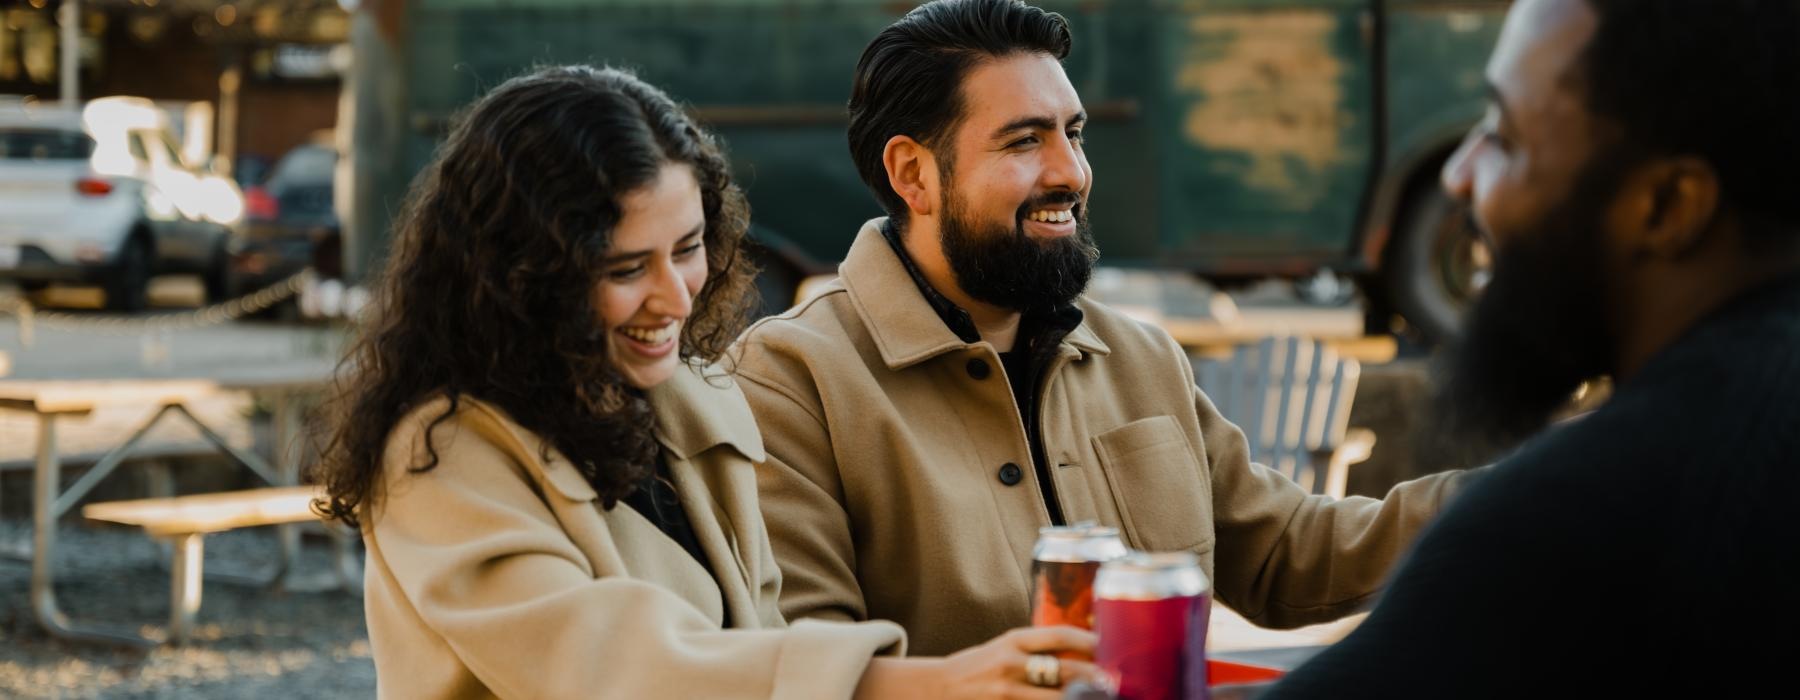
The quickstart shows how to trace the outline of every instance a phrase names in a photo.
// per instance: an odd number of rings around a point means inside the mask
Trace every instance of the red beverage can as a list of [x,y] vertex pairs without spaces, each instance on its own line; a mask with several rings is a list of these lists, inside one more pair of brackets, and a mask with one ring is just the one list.
[[1097,573],[1103,563],[1125,556],[1128,552],[1116,528],[1084,524],[1041,528],[1033,553],[1033,592],[1031,622],[1033,626],[1067,625],[1089,630],[1093,629],[1093,587]]
[[1210,585],[1195,554],[1183,552],[1165,553],[1137,553],[1103,564],[1095,580],[1095,630],[1100,638],[1095,661],[1118,700],[1204,700],[1208,698],[1204,649],[1210,606]]

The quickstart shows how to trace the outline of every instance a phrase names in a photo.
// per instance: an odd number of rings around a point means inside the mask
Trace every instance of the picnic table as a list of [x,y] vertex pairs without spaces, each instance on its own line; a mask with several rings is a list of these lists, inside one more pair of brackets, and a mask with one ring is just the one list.
[[[35,618],[51,635],[64,639],[141,646],[157,643],[139,635],[80,627],[70,623],[57,604],[52,566],[57,521],[119,467],[159,422],[172,417],[189,422],[207,442],[275,488],[298,486],[298,441],[301,431],[301,401],[325,387],[335,369],[329,361],[305,360],[273,363],[251,368],[227,368],[188,376],[152,379],[0,380],[0,409],[32,413],[36,420],[32,499],[33,521],[30,599]],[[60,490],[62,462],[57,443],[59,421],[90,414],[99,406],[114,404],[154,404],[159,408],[123,442],[105,453],[66,491]],[[273,461],[232,444],[188,409],[189,404],[225,392],[250,392],[263,398],[271,406],[274,442]],[[185,533],[162,533],[176,540],[175,587],[193,586],[192,600],[197,607],[198,540],[182,536],[203,534],[216,526],[215,521],[191,521]],[[299,549],[299,531],[290,525],[282,527],[279,565],[269,576],[270,583],[283,582]],[[298,521],[290,512],[285,518],[262,517],[255,524]],[[186,630],[181,620],[172,617],[171,634],[178,639]],[[173,617],[183,613],[182,590],[175,591]],[[340,571],[340,585],[354,586],[347,573]],[[191,583],[181,584],[183,573],[196,574]],[[154,535],[158,531],[147,522],[133,522],[147,527]],[[146,511],[131,511],[141,519]]]

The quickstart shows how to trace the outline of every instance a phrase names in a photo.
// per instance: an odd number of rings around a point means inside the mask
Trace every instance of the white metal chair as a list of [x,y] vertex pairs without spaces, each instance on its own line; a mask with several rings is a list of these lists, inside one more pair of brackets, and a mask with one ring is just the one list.
[[1198,384],[1224,416],[1242,429],[1248,440],[1252,460],[1278,470],[1312,492],[1343,498],[1350,466],[1368,459],[1375,441],[1374,433],[1366,429],[1348,430],[1349,413],[1360,376],[1360,364],[1354,359],[1340,358],[1330,346],[1313,339],[1297,337],[1270,337],[1256,343],[1238,346],[1227,359],[1194,358]]

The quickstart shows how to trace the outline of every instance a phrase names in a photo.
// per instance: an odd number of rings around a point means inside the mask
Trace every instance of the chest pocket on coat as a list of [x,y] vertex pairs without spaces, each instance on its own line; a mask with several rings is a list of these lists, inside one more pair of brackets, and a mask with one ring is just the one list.
[[1210,485],[1174,417],[1164,415],[1138,420],[1093,437],[1093,444],[1106,478],[1130,546],[1146,551],[1210,550],[1213,539]]

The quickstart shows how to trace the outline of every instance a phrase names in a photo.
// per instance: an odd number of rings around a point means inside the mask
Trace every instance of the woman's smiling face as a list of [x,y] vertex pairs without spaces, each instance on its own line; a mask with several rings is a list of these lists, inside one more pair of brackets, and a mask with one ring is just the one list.
[[669,379],[678,367],[681,331],[706,280],[708,271],[703,239],[706,224],[700,188],[689,165],[666,162],[653,182],[620,198],[622,218],[614,229],[611,246],[594,292],[601,323],[607,334],[610,359],[628,384],[647,390]]

